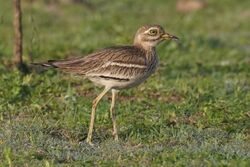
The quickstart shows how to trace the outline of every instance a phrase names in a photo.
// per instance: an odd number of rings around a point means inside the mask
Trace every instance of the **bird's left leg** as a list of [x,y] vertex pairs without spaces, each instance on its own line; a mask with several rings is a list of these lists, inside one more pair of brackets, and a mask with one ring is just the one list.
[[93,102],[92,108],[91,117],[89,128],[87,139],[86,141],[91,145],[93,145],[91,141],[92,137],[93,130],[94,124],[95,114],[97,105],[104,95],[110,90],[109,88],[105,88],[101,94],[97,96],[97,97]]

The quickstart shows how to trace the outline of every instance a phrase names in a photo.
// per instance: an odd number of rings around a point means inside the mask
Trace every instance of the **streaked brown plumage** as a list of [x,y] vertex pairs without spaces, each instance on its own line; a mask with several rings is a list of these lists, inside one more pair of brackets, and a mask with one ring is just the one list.
[[90,145],[91,143],[96,107],[101,98],[110,90],[112,91],[112,101],[110,111],[113,123],[113,134],[116,140],[118,140],[117,130],[114,111],[115,99],[118,90],[132,87],[137,85],[141,83],[149,77],[155,70],[157,66],[158,61],[155,48],[158,44],[164,40],[168,39],[172,39],[177,40],[178,38],[165,32],[161,26],[157,25],[147,25],[140,27],[134,38],[134,44],[131,46],[120,46],[105,48],[84,57],[80,57],[64,60],[50,60],[46,63],[36,63],[44,66],[57,68],[63,71],[79,75],[83,75],[95,83],[105,86],[104,90],[93,102],[90,125],[87,140]]

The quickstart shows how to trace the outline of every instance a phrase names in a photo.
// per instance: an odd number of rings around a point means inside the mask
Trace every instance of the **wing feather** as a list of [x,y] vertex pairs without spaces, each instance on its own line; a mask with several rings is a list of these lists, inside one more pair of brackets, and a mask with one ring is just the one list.
[[61,69],[64,71],[72,73],[80,74],[88,76],[98,76],[117,77],[132,78],[138,75],[143,73],[147,67],[147,63],[144,51],[142,49],[132,46],[124,46],[120,47],[114,47],[106,48],[91,54],[84,57],[80,57],[71,59],[55,61],[49,61],[49,64],[54,67]]

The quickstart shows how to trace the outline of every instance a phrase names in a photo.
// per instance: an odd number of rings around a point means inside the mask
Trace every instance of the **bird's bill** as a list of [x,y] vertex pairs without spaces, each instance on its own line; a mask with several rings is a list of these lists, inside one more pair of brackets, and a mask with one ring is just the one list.
[[173,35],[171,35],[167,33],[166,32],[163,36],[162,34],[162,38],[166,40],[170,39],[171,40],[179,40],[179,38]]

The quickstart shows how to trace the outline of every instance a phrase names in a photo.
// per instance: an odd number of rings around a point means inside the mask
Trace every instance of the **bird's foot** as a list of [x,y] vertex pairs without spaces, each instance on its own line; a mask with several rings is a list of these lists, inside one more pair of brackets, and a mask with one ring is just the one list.
[[113,133],[114,139],[117,143],[119,140],[117,133]]
[[89,145],[93,147],[95,145],[90,141],[92,140],[87,139],[86,141]]

